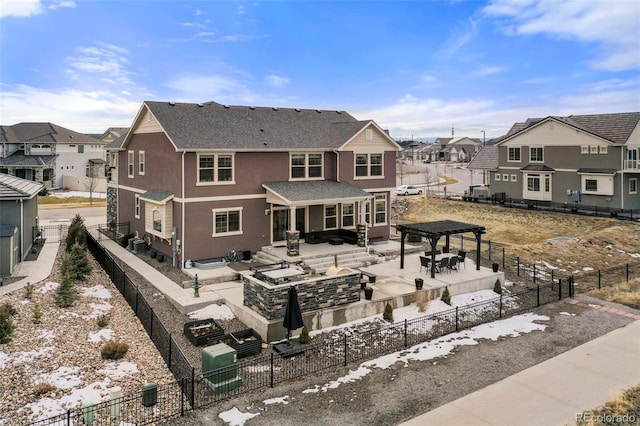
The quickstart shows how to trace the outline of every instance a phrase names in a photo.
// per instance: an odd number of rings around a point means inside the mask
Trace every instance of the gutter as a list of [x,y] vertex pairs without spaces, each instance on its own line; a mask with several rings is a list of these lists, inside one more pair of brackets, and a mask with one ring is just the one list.
[[339,176],[340,170],[339,151],[335,149],[333,151],[336,155],[336,181],[339,182],[340,182],[340,178]]

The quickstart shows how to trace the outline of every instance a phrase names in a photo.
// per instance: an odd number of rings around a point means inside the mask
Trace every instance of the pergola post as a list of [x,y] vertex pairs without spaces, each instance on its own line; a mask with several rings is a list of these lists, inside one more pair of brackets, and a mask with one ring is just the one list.
[[480,271],[481,253],[481,237],[482,233],[480,232],[474,232],[476,239],[477,246],[476,253],[476,270]]
[[403,229],[401,232],[401,242],[400,261],[400,269],[404,269],[404,262],[405,244],[405,238],[407,234],[406,233]]

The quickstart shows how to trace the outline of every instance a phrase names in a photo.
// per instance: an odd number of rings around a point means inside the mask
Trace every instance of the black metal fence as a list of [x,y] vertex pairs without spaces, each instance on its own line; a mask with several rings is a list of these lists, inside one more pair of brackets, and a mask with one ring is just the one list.
[[[88,234],[87,243],[90,251],[101,265],[136,314],[177,380],[172,383],[161,385],[90,406],[69,410],[61,415],[34,423],[38,425],[89,423],[89,418],[95,424],[112,424],[113,419],[140,425],[154,423],[184,415],[186,411],[207,407],[217,402],[252,391],[276,386],[281,383],[325,370],[344,366],[410,347],[461,330],[533,310],[543,305],[574,296],[576,290],[584,292],[594,288],[618,284],[640,276],[640,264],[629,264],[609,269],[561,277],[550,274],[540,274],[536,277],[535,268],[519,263],[518,259],[503,259],[502,264],[532,278],[535,284],[513,293],[498,295],[493,299],[397,323],[373,323],[368,330],[344,332],[304,346],[295,356],[283,356],[273,353],[242,360],[228,366],[196,376],[194,369],[137,287],[96,239]],[[489,243],[487,247],[490,254],[496,246]],[[465,246],[462,238],[459,245]]]

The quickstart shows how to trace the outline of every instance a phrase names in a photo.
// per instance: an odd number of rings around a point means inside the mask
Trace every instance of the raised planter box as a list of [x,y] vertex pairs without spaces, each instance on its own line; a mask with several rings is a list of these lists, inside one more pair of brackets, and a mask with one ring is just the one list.
[[237,351],[237,357],[241,358],[260,354],[262,347],[262,337],[252,329],[245,329],[225,335],[220,338],[218,343],[224,343]]
[[209,344],[221,339],[224,334],[224,330],[222,326],[217,323],[214,319],[210,318],[209,319],[199,320],[185,323],[184,328],[184,334],[194,346],[201,346]]

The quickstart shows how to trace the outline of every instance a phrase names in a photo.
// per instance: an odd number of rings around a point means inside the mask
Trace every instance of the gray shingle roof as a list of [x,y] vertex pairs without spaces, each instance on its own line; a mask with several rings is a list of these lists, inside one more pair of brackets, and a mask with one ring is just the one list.
[[558,116],[552,116],[545,118],[529,118],[525,123],[515,123],[507,134],[507,138],[545,120],[552,119],[565,123],[579,129],[617,144],[625,144],[640,121],[640,112],[631,112],[629,113],[595,114],[589,115],[573,115],[564,117]]
[[57,155],[24,155],[24,151],[20,150],[7,157],[3,158],[0,157],[0,165],[5,166],[24,166],[35,167],[42,166],[40,167],[50,166],[50,167],[54,165],[54,161]]
[[359,121],[345,111],[338,111],[283,108],[237,106],[226,106],[213,102],[198,104],[155,102],[144,102],[158,121],[178,150],[281,150],[338,149],[359,131],[368,125],[371,121]]
[[548,166],[540,164],[530,164],[525,166],[520,169],[522,171],[533,171],[542,172],[547,171],[551,172],[556,170]]
[[6,174],[0,173],[0,199],[29,199],[34,197],[42,190],[43,185],[39,183]]
[[271,182],[265,182],[262,186],[267,190],[272,192],[284,200],[290,203],[315,201],[316,202],[335,200],[356,199],[370,198],[371,194],[361,189],[347,183],[330,180],[320,180],[318,181]]
[[577,173],[592,174],[599,174],[612,175],[616,174],[617,170],[615,169],[592,168],[591,168],[581,168],[577,170]]
[[12,224],[0,224],[0,237],[9,237],[13,235],[14,235],[17,226]]
[[140,199],[146,200],[154,202],[161,204],[165,203],[172,198],[174,194],[170,192],[162,190],[149,190],[140,196]]
[[9,126],[0,126],[0,142],[16,143],[31,142],[56,143],[80,143],[101,144],[99,140],[88,135],[76,132],[54,124],[46,122],[35,123],[20,123]]
[[498,170],[498,147],[492,145],[490,146],[485,146],[480,149],[468,164],[468,169],[477,170]]

